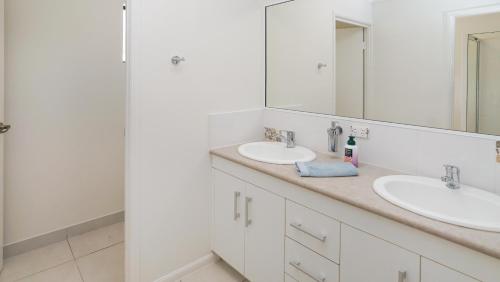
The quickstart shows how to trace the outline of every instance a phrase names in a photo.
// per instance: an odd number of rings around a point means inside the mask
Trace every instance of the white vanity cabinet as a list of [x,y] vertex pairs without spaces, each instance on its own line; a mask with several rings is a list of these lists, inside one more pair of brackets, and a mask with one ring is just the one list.
[[420,282],[420,256],[373,236],[344,224],[343,223],[341,235],[341,250],[340,281],[345,282],[357,282],[361,281],[380,282]]
[[214,251],[228,263],[252,282],[284,281],[284,242],[285,200],[280,197],[217,170],[213,170],[214,189],[213,194],[213,228],[212,245]]
[[358,208],[221,158],[213,157],[213,205],[212,247],[213,251],[252,282],[437,282],[500,282],[500,260],[386,218]]

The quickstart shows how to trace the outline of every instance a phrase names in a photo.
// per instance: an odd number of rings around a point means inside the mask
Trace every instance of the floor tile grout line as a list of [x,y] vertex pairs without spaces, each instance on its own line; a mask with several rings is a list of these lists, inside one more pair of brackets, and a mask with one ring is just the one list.
[[[28,275],[23,276],[14,280],[13,281],[13,282],[22,280],[23,279],[39,274],[46,271],[51,270],[58,267],[63,265],[72,261],[75,261],[76,264],[76,262],[73,255],[72,254],[72,259],[70,260],[65,261],[58,264],[32,273]],[[56,243],[60,243],[64,241],[66,241],[68,244],[71,253],[71,248],[69,245],[69,241],[68,243],[67,240],[63,240]]]
[[66,240],[67,242],[70,250],[75,264],[80,278],[82,282],[84,282],[84,279],[79,266],[76,258],[73,251],[71,244],[69,240],[69,238],[68,236]]
[[74,262],[77,268],[80,277],[82,282],[84,282],[84,279],[79,266],[78,264],[78,260],[80,259],[91,255],[107,249],[118,245],[120,244],[124,244],[125,240],[121,240],[117,242],[111,244],[107,246],[91,252],[77,258],[75,255],[70,242],[70,238],[67,233],[66,238],[67,239],[65,239],[58,242],[56,243],[62,243],[60,242],[66,241],[67,245],[69,248],[71,255],[71,259],[62,262],[53,266],[36,271],[27,275],[22,276],[11,281],[15,282],[53,269],[61,266],[70,262]]
[[99,252],[110,248],[121,244],[124,244],[125,241],[121,241],[119,242],[118,242],[111,244],[107,246],[91,252],[87,254],[77,257],[75,257],[75,260],[79,260],[80,259],[91,255]]
[[73,259],[71,259],[50,267],[39,271],[37,271],[28,275],[23,276],[12,281],[14,282],[19,281],[26,278],[42,273],[53,269],[59,267],[72,261],[76,261]]

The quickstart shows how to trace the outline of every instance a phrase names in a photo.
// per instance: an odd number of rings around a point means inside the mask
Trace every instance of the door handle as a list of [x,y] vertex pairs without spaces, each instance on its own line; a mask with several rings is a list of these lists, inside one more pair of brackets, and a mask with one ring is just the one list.
[[0,134],[3,134],[7,132],[11,129],[11,125],[3,124],[5,123],[0,123]]
[[240,192],[234,192],[234,217],[233,217],[235,221],[239,219],[237,218],[240,218],[240,214],[238,210],[238,200],[241,194]]
[[290,223],[289,225],[294,228],[316,239],[322,242],[325,242],[327,238],[327,236],[322,234],[317,234],[304,228],[301,223]]
[[245,200],[245,217],[246,215],[245,222],[245,227],[247,227],[251,225],[252,224],[252,220],[250,219],[249,212],[249,207],[250,203],[252,200],[252,198],[248,197],[246,197]]

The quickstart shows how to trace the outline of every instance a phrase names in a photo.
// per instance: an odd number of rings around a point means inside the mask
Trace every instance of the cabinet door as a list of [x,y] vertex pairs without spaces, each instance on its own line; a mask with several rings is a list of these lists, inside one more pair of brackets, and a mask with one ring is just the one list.
[[470,277],[455,271],[451,269],[439,264],[429,260],[425,258],[422,258],[421,273],[422,278],[421,282],[477,282],[479,281]]
[[245,275],[251,282],[279,282],[284,281],[284,244],[285,200],[278,196],[248,184],[247,187],[245,200],[246,206],[245,221],[247,226],[245,236]]
[[238,179],[217,170],[213,170],[213,178],[214,182],[213,193],[213,212],[212,247],[215,253],[216,253],[240,273],[244,273],[244,234],[245,230],[243,219],[243,204],[245,187],[245,183]]
[[379,282],[420,282],[420,256],[410,252],[399,247],[348,226],[342,223],[341,232],[341,247],[340,282],[358,282],[362,281]]

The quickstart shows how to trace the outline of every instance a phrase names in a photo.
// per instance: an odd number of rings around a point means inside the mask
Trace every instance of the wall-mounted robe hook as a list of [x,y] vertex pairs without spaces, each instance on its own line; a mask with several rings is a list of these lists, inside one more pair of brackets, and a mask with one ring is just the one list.
[[183,57],[177,56],[173,56],[175,57],[172,57],[171,61],[173,65],[177,65],[181,62],[183,62],[187,60]]

